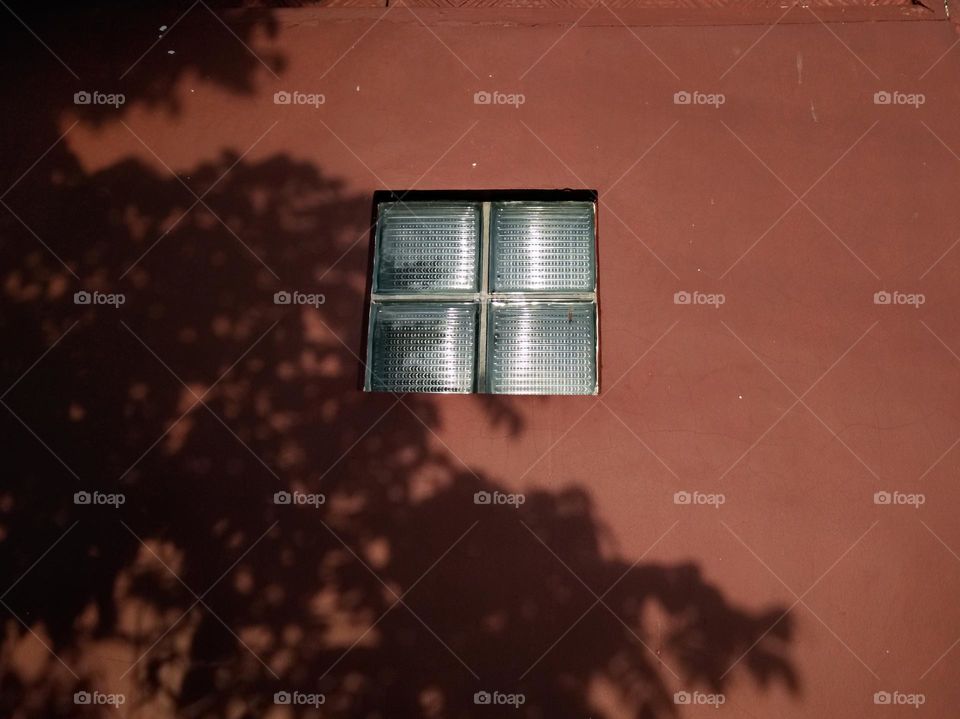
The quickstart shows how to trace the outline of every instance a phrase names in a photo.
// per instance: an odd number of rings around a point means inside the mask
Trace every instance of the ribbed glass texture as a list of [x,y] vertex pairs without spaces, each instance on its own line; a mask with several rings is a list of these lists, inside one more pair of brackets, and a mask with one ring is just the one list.
[[481,211],[479,203],[426,202],[412,203],[391,202],[382,204],[380,208],[376,265],[375,291],[382,293],[477,291],[479,287],[478,276]]
[[491,392],[506,394],[594,394],[597,386],[596,357],[596,305],[592,302],[549,302],[535,303],[495,302],[491,305],[488,323],[489,345],[489,360],[487,368]]
[[399,302],[395,303],[374,303],[371,318],[373,323],[369,386],[374,391],[450,393],[468,393],[475,390],[477,307],[476,303],[431,303]]
[[523,291],[594,291],[596,283],[594,204],[589,202],[504,202],[492,204],[491,240],[492,244],[490,281],[492,290],[498,292]]

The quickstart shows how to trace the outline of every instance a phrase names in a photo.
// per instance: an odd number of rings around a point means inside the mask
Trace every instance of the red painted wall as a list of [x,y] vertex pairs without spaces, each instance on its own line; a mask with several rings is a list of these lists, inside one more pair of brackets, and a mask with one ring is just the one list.
[[[329,716],[482,716],[474,691],[524,692],[523,716],[696,716],[712,709],[675,704],[675,691],[723,693],[726,716],[913,716],[914,708],[876,706],[875,691],[923,696],[925,716],[956,714],[960,529],[955,521],[960,427],[960,326],[957,322],[960,53],[947,23],[931,22],[644,27],[601,7],[573,26],[559,10],[513,16],[403,8],[287,11],[221,23],[199,6],[166,32],[152,16],[98,56],[50,31],[66,68],[26,34],[17,40],[32,68],[6,139],[7,187],[57,138],[66,135],[4,198],[11,211],[4,219],[7,387],[67,330],[69,334],[6,398],[15,453],[4,544],[17,577],[78,517],[78,529],[11,596],[11,606],[79,676],[96,667],[99,687],[146,699],[145,717],[208,694],[218,717],[235,704],[284,715],[269,697],[277,689],[324,691]],[[602,385],[599,398],[390,397],[357,392],[373,192],[378,189],[568,188],[599,190]],[[157,645],[181,638],[172,700],[151,693],[146,658],[121,676],[192,601],[150,553],[155,551],[198,594],[227,571],[208,602],[248,647],[240,646],[210,617],[185,620]],[[24,657],[5,666],[23,682],[13,706],[21,713],[71,689],[71,676],[14,623]],[[126,492],[125,530],[114,515],[79,515],[71,502],[36,499],[44,486],[65,498],[81,487]],[[276,507],[269,498],[282,489],[326,494],[323,510]],[[122,108],[75,106],[68,97],[79,89],[125,93]],[[274,307],[279,289],[325,293],[321,309]],[[124,293],[122,308],[73,306],[79,289]],[[521,508],[475,506],[476,490],[524,494]],[[474,105],[477,90],[524,95],[520,106]],[[678,290],[723,295],[720,307],[675,304]],[[88,565],[91,547],[110,560],[62,586],[63,577]],[[313,104],[274,104],[277,91],[323,96]],[[232,668],[227,678],[198,671],[206,654]],[[154,601],[162,606],[138,642],[127,641]],[[98,606],[102,634],[86,636],[77,627]],[[146,600],[129,585],[140,574],[159,577]],[[676,104],[678,91],[713,96],[713,104]],[[677,491],[711,498],[721,506],[677,503]],[[413,586],[414,590],[371,632],[366,628]],[[874,498],[923,495],[919,507]],[[62,607],[45,598],[41,587],[61,587]],[[878,305],[876,292],[903,293]]]

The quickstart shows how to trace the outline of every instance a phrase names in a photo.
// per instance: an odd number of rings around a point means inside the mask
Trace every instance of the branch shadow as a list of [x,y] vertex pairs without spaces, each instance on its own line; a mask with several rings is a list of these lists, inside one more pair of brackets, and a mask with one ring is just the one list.
[[[606,531],[585,489],[529,493],[520,507],[476,504],[476,492],[507,493],[504,482],[464,467],[433,439],[443,432],[444,398],[363,394],[355,388],[365,300],[370,197],[310,163],[279,153],[259,162],[241,158],[242,147],[185,172],[192,188],[214,188],[198,208],[179,179],[133,155],[90,171],[60,142],[28,176],[16,179],[62,132],[76,84],[54,66],[42,98],[17,115],[30,140],[4,139],[9,210],[0,218],[3,298],[2,423],[10,443],[0,506],[3,636],[0,640],[0,714],[12,717],[113,716],[111,705],[76,704],[77,691],[123,694],[123,716],[234,717],[274,716],[475,717],[477,691],[523,694],[522,717],[566,717],[675,716],[675,686],[723,692],[735,676],[749,676],[763,691],[779,685],[797,693],[800,683],[788,655],[793,628],[782,606],[754,612],[730,603],[692,564],[631,563],[606,551]],[[184,78],[198,73],[236,93],[251,94],[261,64],[201,13],[202,22],[180,26],[179,44],[203,51],[166,70],[153,55],[136,68],[148,77],[132,105],[159,113],[181,113],[176,97]],[[516,442],[524,435],[523,417],[508,400],[469,398]],[[27,22],[56,47],[71,47],[63,24],[36,11]],[[276,305],[272,294],[281,288],[324,293],[321,307]],[[89,41],[113,48],[105,64],[116,70],[136,53],[112,31]],[[79,121],[93,127],[114,124],[127,110],[83,106]],[[277,24],[264,12],[242,29],[243,40],[276,34]],[[125,296],[121,306],[74,304],[80,289]],[[323,694],[324,705],[275,704],[275,692]],[[124,498],[121,505],[77,504],[77,491]],[[34,54],[30,36],[7,27],[12,46]],[[268,64],[279,73],[285,60],[274,50]],[[106,19],[97,13],[83,18],[86,29]]]

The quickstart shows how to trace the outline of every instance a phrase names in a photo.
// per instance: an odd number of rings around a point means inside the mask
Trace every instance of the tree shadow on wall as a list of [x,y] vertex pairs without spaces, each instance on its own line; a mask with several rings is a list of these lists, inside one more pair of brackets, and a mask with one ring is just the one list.
[[[496,478],[473,472],[437,445],[443,430],[440,400],[425,396],[366,395],[355,389],[364,307],[370,199],[315,166],[280,154],[257,162],[240,157],[243,147],[184,172],[197,194],[214,187],[199,207],[178,179],[133,156],[90,171],[60,142],[26,177],[16,180],[61,133],[75,84],[54,66],[41,97],[16,116],[18,126],[32,135],[6,137],[4,188],[17,181],[0,220],[3,300],[2,425],[9,442],[0,509],[3,627],[0,655],[0,713],[9,717],[113,716],[111,705],[76,705],[76,691],[124,694],[123,717],[315,716],[316,706],[275,704],[275,692],[322,693],[324,717],[471,717],[492,709],[474,705],[478,690],[525,695],[519,716],[547,718],[626,715],[656,717],[675,715],[674,687],[722,692],[736,675],[799,689],[788,654],[792,626],[780,607],[756,613],[733,605],[690,564],[670,566],[612,558],[586,491],[536,492],[519,508],[476,505],[474,493],[507,491]],[[204,52],[169,74],[152,75],[131,105],[175,114],[177,83],[188,72],[200,72],[238,93],[252,92],[256,60],[223,63],[225,38],[185,24],[180,43],[204,41]],[[507,401],[479,398],[490,422],[522,436],[524,422]],[[274,305],[273,293],[282,288],[324,293],[320,308]],[[73,304],[79,290],[125,295],[122,306]],[[82,123],[115,125],[123,112],[81,107]],[[63,28],[33,15],[28,22],[52,43],[68,41]],[[79,491],[124,496],[121,507],[75,503]],[[8,29],[9,45],[32,57],[31,36]],[[276,492],[294,493],[304,504],[277,504]]]

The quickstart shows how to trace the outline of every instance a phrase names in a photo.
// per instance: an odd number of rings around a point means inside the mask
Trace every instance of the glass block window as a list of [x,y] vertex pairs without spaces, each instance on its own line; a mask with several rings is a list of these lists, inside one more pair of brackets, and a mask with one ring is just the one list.
[[588,302],[496,302],[491,303],[488,322],[488,354],[487,373],[491,392],[507,394],[593,394],[596,387],[596,305]]
[[593,291],[595,284],[595,254],[594,209],[591,203],[512,203],[495,203],[492,209],[493,214],[491,226],[492,254],[491,289],[495,291]]
[[393,199],[377,204],[365,384],[367,391],[549,395],[556,394],[590,395],[598,392],[598,336],[596,236],[596,203],[590,199],[466,199]]
[[472,392],[475,384],[477,321],[477,305],[473,303],[441,303],[396,302],[392,303],[376,303],[374,307],[371,364],[371,390],[417,392]]
[[411,292],[429,293],[466,291],[473,292],[479,290],[479,257],[480,207],[475,203],[426,203],[413,207],[403,203],[392,203],[383,208],[379,246],[376,258],[375,290],[385,294]]

